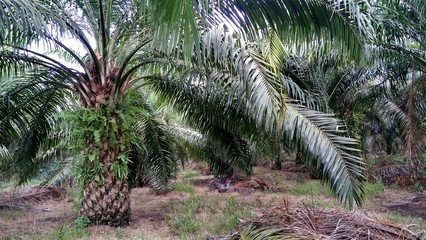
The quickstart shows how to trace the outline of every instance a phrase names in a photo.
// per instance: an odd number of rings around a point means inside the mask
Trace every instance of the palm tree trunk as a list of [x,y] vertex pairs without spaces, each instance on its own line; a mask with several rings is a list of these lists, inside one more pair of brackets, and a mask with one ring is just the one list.
[[[124,162],[122,154],[130,148],[130,144],[123,135],[126,130],[123,124],[123,120],[114,110],[110,101],[113,101],[112,81],[115,77],[117,69],[113,69],[110,75],[107,79],[104,84],[93,82],[90,85],[91,92],[90,101],[83,103],[85,107],[98,110],[101,114],[102,121],[100,126],[96,126],[100,140],[96,140],[93,133],[88,133],[86,150],[87,156],[95,154],[95,160],[85,159],[88,168],[96,174],[94,180],[85,179],[84,186],[82,204],[79,214],[88,218],[92,224],[103,224],[119,226],[128,224],[130,219],[130,193],[127,181],[127,174],[128,170],[127,161]],[[102,168],[101,172],[99,168]]]
[[111,164],[115,161],[117,161],[116,157],[118,156],[118,148],[111,147],[104,143],[104,148],[100,155],[100,160],[103,164],[103,173],[105,178],[104,182],[100,181],[93,181],[86,184],[83,193],[83,200],[79,214],[88,218],[92,224],[104,224],[116,226],[119,226],[128,224],[130,219],[130,193],[126,179],[119,179],[111,172]]

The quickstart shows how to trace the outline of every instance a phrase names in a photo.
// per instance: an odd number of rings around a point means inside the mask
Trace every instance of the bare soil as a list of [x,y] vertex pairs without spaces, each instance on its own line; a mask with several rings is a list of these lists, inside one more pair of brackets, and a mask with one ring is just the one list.
[[[88,239],[179,239],[171,230],[167,223],[167,211],[174,202],[188,198],[190,193],[173,191],[165,195],[158,195],[145,188],[132,189],[131,195],[132,201],[132,215],[130,225],[119,229],[106,226],[90,226],[87,230],[89,234]],[[15,209],[0,209],[0,239],[46,239],[45,235],[58,229],[62,225],[70,227],[74,220],[75,207],[70,197],[65,197],[58,200],[51,200],[33,205],[28,209],[19,210]],[[325,207],[347,211],[343,206],[339,205],[335,199],[329,196],[319,195],[294,195],[289,192],[297,184],[301,184],[311,179],[308,173],[282,170],[271,170],[267,167],[256,167],[254,177],[273,185],[273,190],[242,192],[237,191],[223,193],[213,190],[209,186],[212,176],[198,176],[183,180],[189,182],[195,190],[194,194],[206,196],[233,195],[238,202],[253,201],[267,202],[279,198],[294,202],[306,201],[319,202]],[[426,210],[426,195],[410,190],[386,188],[385,190],[376,194],[368,199],[363,210],[372,215],[384,216],[383,214],[396,213],[409,216],[418,216],[423,218],[420,228],[425,228]],[[183,181],[182,176],[177,181]]]

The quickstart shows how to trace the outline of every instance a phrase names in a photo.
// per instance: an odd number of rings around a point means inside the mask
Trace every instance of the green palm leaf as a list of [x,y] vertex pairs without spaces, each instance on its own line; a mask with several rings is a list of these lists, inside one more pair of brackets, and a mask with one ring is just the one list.
[[249,1],[232,0],[223,2],[224,7],[219,10],[222,14],[222,17],[226,19],[235,26],[242,28],[244,33],[248,33],[248,36],[253,38],[261,32],[263,36],[267,36],[270,28],[272,28],[280,35],[282,39],[289,39],[289,42],[297,42],[299,46],[305,42],[308,43],[320,39],[324,41],[326,47],[323,49],[326,51],[331,48],[344,52],[348,55],[358,59],[362,57],[359,50],[363,48],[362,44],[364,40],[373,38],[372,34],[373,30],[368,10],[368,3],[349,0],[333,1],[322,0],[318,1],[309,0],[289,1],[268,1],[264,0],[260,1]]
[[306,151],[307,163],[321,170],[322,178],[326,181],[333,191],[338,197],[340,201],[346,203],[351,207],[355,204],[361,206],[364,194],[363,185],[365,178],[365,163],[359,155],[358,144],[356,140],[342,136],[344,132],[344,126],[330,114],[326,114],[307,109],[299,105],[288,103],[288,107],[284,114],[283,129],[283,138],[288,144],[297,146],[299,150]]

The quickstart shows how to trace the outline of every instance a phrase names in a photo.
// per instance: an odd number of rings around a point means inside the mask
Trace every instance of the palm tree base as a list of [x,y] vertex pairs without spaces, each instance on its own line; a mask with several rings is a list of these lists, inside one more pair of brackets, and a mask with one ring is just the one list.
[[89,183],[85,188],[83,192],[83,199],[81,208],[78,215],[87,217],[91,224],[95,224],[117,226],[121,226],[129,224],[131,212],[130,205],[130,193],[126,181],[117,180],[110,176],[103,185],[96,182]]

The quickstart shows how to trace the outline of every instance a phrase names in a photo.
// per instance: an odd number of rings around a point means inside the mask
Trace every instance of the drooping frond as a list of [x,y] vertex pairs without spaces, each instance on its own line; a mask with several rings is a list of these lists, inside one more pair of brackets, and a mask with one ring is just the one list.
[[57,189],[53,187],[27,187],[22,189],[18,192],[12,192],[7,194],[3,194],[0,197],[0,209],[6,208],[15,209],[25,209],[30,208],[32,203],[37,203],[51,199],[57,198],[61,197],[62,193]]
[[165,131],[161,125],[153,119],[147,118],[143,118],[138,124],[136,131],[142,135],[140,145],[142,147],[140,155],[145,156],[141,161],[142,173],[143,177],[148,180],[150,187],[159,192],[165,192],[171,190],[174,184],[173,180],[175,179],[177,171],[177,160],[174,153],[173,141],[170,135]]
[[[178,74],[179,78],[171,74],[167,77],[154,75],[145,77],[145,81],[151,84],[158,93],[169,98],[176,109],[182,112],[187,119],[197,125],[203,131],[211,129],[218,132],[225,131],[237,136],[244,136],[249,138],[258,131],[264,131],[271,137],[278,140],[286,139],[285,144],[295,145],[309,157],[312,164],[322,170],[325,179],[342,202],[346,202],[351,206],[355,204],[361,205],[363,197],[364,164],[356,147],[358,143],[352,139],[344,137],[344,127],[331,115],[313,111],[292,103],[286,96],[286,88],[278,79],[271,68],[261,55],[253,49],[246,51],[245,47],[239,47],[239,43],[235,36],[213,31],[202,38],[208,43],[202,46],[206,56],[205,65],[191,71],[174,70],[169,73]],[[296,96],[300,89],[295,89],[292,93]]]
[[379,109],[381,109],[381,113],[383,118],[391,120],[399,124],[399,126],[401,129],[401,134],[404,144],[405,156],[408,161],[414,161],[418,158],[421,151],[424,139],[424,135],[426,130],[421,124],[422,118],[419,116],[415,106],[417,101],[415,100],[416,96],[413,92],[414,89],[411,88],[409,92],[406,100],[401,104],[396,103],[390,99],[380,99],[377,104]]
[[249,144],[245,140],[222,129],[216,128],[209,132],[206,148],[206,152],[209,156],[208,163],[211,169],[216,176],[223,177],[231,176],[238,171],[247,175],[252,175],[252,168],[255,160]]
[[357,147],[359,143],[355,140],[342,135],[345,127],[336,119],[332,115],[322,113],[307,109],[299,105],[289,103],[287,109],[284,114],[283,129],[283,138],[288,144],[296,146],[306,154],[307,163],[321,170],[322,177],[328,184],[341,202],[347,203],[351,208],[355,203],[358,207],[362,204],[364,195],[363,182],[365,179],[365,163],[359,155],[360,151]]
[[315,98],[311,93],[304,89],[303,89],[292,80],[292,79],[281,74],[281,78],[283,87],[287,92],[290,97],[295,100],[300,101],[300,104],[305,106],[311,109],[318,110],[327,109],[323,106],[320,106],[318,99]]
[[[211,4],[207,1],[179,0],[160,0],[158,1],[147,1],[153,16],[155,16],[152,20],[156,30],[155,33],[155,41],[160,47],[170,54],[177,45],[180,49],[176,57],[179,58],[183,57],[189,63],[193,54],[194,48],[197,56],[200,57],[201,53],[199,44],[200,40],[200,29],[208,25],[206,15],[210,12]],[[157,41],[161,39],[162,41]]]
[[277,114],[277,110],[281,108],[282,89],[270,66],[259,53],[239,39],[229,33],[223,33],[223,29],[220,28],[209,31],[203,35],[203,42],[202,49],[204,56],[205,70],[206,80],[206,88],[212,87],[208,91],[214,90],[214,87],[224,88],[228,88],[230,98],[237,98],[239,102],[246,101],[244,111],[254,114],[256,121],[260,124],[266,119],[273,121]]
[[130,173],[129,180],[132,185],[137,185],[141,179],[148,182],[149,186],[155,191],[160,193],[170,191],[173,187],[177,172],[177,168],[179,161],[184,162],[186,157],[182,152],[180,144],[171,133],[167,123],[163,122],[154,106],[142,92],[133,90],[128,93],[125,105],[131,108],[126,110],[131,114],[134,122],[132,128],[133,132],[132,137],[132,148],[129,154],[130,162],[129,167]]
[[71,177],[72,173],[72,171],[76,166],[76,162],[74,162],[75,158],[69,157],[67,157],[67,158],[59,160],[53,161],[49,165],[44,168],[40,170],[42,172],[36,176],[44,181],[40,184],[43,186],[57,186],[61,184]]

